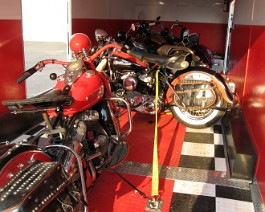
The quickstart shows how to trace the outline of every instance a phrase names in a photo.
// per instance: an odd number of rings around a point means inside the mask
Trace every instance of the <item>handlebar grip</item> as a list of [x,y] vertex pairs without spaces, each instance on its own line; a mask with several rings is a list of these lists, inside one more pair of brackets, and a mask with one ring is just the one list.
[[37,71],[35,67],[33,67],[24,72],[22,76],[17,79],[17,83],[19,84],[23,81],[29,77]]

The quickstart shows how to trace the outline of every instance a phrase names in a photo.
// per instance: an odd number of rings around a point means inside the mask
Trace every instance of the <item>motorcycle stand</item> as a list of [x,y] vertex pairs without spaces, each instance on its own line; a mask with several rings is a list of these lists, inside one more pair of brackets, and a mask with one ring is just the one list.
[[149,198],[147,203],[146,206],[145,210],[150,211],[155,211],[160,212],[162,211],[163,203],[164,203],[163,200],[161,200],[153,198]]

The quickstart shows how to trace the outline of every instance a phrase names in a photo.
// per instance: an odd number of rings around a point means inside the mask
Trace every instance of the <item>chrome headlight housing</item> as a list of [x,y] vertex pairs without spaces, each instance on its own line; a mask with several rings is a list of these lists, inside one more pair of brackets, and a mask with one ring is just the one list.
[[81,76],[82,72],[83,62],[80,60],[76,60],[71,62],[70,62],[66,68],[65,75],[65,84],[69,85],[70,86]]

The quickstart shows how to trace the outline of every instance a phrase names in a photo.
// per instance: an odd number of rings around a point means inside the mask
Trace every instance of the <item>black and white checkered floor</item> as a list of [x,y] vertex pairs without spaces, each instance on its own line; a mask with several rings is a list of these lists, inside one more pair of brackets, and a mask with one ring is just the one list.
[[214,181],[210,179],[215,175],[223,176],[227,177],[228,169],[225,157],[223,138],[221,125],[215,125],[213,127],[199,130],[195,129],[187,128],[180,159],[179,167],[192,169],[195,176],[197,171],[207,170],[209,174],[207,179],[201,179],[200,177],[196,180],[176,179],[175,181],[171,206],[171,211],[199,211],[236,212],[238,211],[243,212],[249,212],[254,211],[254,207],[251,196],[252,195],[246,181],[241,185],[232,183],[228,186],[224,183],[219,183],[218,179]]
[[[187,212],[191,211],[200,212],[239,212],[248,212],[255,211],[255,208],[252,199],[251,191],[249,186],[249,182],[245,180],[231,179],[229,175],[227,163],[225,156],[224,146],[221,125],[216,125],[209,128],[197,130],[197,129],[186,128],[186,133],[182,148],[179,166],[172,170],[174,177],[164,176],[164,177],[175,181],[173,191],[170,210],[173,212]],[[17,138],[16,141],[26,140],[37,133],[44,126],[42,125],[36,127],[27,133]],[[126,165],[120,169],[126,168]]]

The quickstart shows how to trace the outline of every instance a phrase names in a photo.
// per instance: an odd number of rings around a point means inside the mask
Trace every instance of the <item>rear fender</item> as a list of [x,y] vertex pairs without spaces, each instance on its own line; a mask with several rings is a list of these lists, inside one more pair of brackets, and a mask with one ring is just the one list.
[[30,166],[32,162],[37,161],[49,162],[52,161],[50,157],[39,149],[37,146],[26,144],[2,144],[4,145],[0,145],[0,188],[7,184],[11,179],[11,178],[21,171],[21,169],[24,169]]
[[[223,77],[218,73],[210,69],[209,69],[202,67],[193,67],[191,68],[186,70],[180,71],[175,74],[175,79],[171,82],[171,86],[174,87],[184,78],[188,75],[192,73],[200,74],[200,73],[205,75],[209,77],[216,86],[224,100],[228,103],[230,104],[234,104],[236,103],[236,99],[235,99]],[[173,99],[173,92],[171,88],[170,87],[167,91],[166,96],[166,103],[170,103]]]

